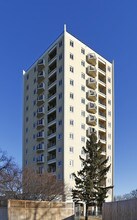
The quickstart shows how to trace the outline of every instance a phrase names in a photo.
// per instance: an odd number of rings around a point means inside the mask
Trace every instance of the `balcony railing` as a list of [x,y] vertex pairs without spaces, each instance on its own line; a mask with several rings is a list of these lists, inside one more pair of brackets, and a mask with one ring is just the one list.
[[97,107],[95,103],[89,102],[86,107],[86,110],[91,113],[94,113],[94,115],[97,111]]
[[97,84],[96,80],[92,77],[91,77],[87,79],[86,83],[88,87],[92,89],[96,89],[97,85]]
[[38,70],[39,71],[41,71],[45,66],[45,60],[44,59],[40,59],[37,64]]
[[44,119],[41,119],[37,121],[37,128],[39,129],[43,127],[44,127],[45,123],[44,125]]
[[106,108],[106,104],[103,102],[99,100],[99,104],[101,107]]
[[48,96],[49,99],[55,96],[56,95],[56,91],[52,93],[49,93]]
[[45,112],[44,111],[44,107],[39,107],[37,110],[37,117],[41,117]]
[[87,124],[90,125],[95,126],[97,124],[97,120],[95,116],[91,115],[89,115],[86,119]]
[[95,102],[97,99],[97,95],[95,91],[93,90],[89,90],[86,94],[87,99]]
[[99,128],[100,130],[105,132],[106,131],[106,127],[101,124],[99,124]]
[[97,135],[97,132],[94,128],[90,127],[86,130],[86,134],[88,138],[89,137],[93,134]]
[[56,133],[56,129],[48,131],[48,136],[54,135]]
[[48,161],[56,159],[56,155],[54,153],[53,155],[51,154],[49,155],[48,155],[47,159]]
[[44,151],[44,143],[41,143],[37,145],[36,150],[38,152]]
[[45,85],[42,81],[42,83],[38,84],[37,88],[38,94],[41,92],[43,92],[45,89]]
[[39,164],[44,163],[44,157],[38,157],[37,160],[38,165]]
[[51,148],[56,146],[56,142],[49,142],[47,145],[48,148]]
[[37,139],[38,141],[44,139],[44,131],[41,131],[37,133]]
[[43,95],[39,95],[37,99],[37,105],[39,105],[43,104],[45,100],[45,96]]
[[97,59],[95,53],[91,53],[87,55],[86,58],[87,62],[92,65],[95,66],[97,61]]
[[86,69],[88,75],[95,78],[96,76],[97,71],[95,67],[90,65],[90,67],[89,65]]

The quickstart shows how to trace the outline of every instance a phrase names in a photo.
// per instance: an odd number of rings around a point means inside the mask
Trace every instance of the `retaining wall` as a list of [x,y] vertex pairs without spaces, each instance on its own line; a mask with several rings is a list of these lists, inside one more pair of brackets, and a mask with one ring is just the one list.
[[71,204],[60,202],[47,202],[43,201],[39,202],[35,201],[17,200],[9,200],[8,203],[8,220],[51,220],[72,220],[74,219],[74,215],[73,204],[69,203]]

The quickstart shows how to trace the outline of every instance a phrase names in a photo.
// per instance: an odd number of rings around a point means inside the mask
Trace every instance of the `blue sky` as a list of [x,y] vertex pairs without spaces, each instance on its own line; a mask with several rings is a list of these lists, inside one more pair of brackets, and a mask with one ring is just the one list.
[[110,61],[115,60],[115,131],[115,194],[122,194],[130,192],[133,189],[137,188],[137,176],[136,172],[137,166],[137,143],[136,139],[137,131],[137,44],[137,0],[126,0],[116,1],[108,0],[98,0],[94,1],[88,0],[73,0],[65,1],[61,0],[55,1],[43,0],[39,1],[33,0],[24,0],[20,1],[16,0],[1,0],[0,3],[0,101],[0,147],[14,157],[17,163],[21,165],[22,159],[22,86],[22,70],[28,68],[43,52],[48,46],[63,30],[64,23],[66,23],[69,32],[88,45]]

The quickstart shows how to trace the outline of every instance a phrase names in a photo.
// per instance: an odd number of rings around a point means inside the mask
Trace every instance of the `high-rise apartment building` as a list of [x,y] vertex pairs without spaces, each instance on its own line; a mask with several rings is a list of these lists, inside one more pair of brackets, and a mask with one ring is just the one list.
[[[103,155],[109,157],[109,163],[111,164],[111,168],[107,175],[106,185],[113,185],[113,168],[114,128],[114,65],[83,43],[67,32],[64,27],[64,31],[58,38],[46,51],[27,71],[23,71],[24,83],[24,104],[23,135],[23,167],[32,166],[40,173],[46,171],[54,173],[58,179],[62,179],[73,188],[74,184],[72,173],[81,169],[82,165],[79,159],[79,155],[83,155],[82,147],[86,145],[86,140],[92,132],[96,132],[98,138],[102,142],[104,149]],[[108,194],[107,202],[112,199],[113,193],[111,189]]]

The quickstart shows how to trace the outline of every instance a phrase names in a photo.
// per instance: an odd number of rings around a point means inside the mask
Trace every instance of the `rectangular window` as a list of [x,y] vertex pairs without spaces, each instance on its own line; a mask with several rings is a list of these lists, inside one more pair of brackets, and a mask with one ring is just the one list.
[[108,104],[111,105],[111,100],[108,100]]
[[111,111],[108,111],[108,115],[111,116]]
[[62,66],[60,66],[59,69],[59,73],[63,72],[62,71]]
[[81,124],[81,129],[85,129],[85,124]]
[[73,47],[74,47],[74,43],[71,39],[70,41],[70,46]]
[[35,85],[36,82],[36,77],[33,82],[34,82]]
[[59,140],[62,139],[62,134],[59,134],[58,137]]
[[81,111],[81,116],[85,117],[85,111]]
[[59,94],[59,99],[63,98],[62,97],[62,93]]
[[111,134],[109,132],[108,137],[110,140],[111,138]]
[[59,47],[63,46],[62,45],[62,39],[59,43]]
[[74,86],[74,80],[70,79],[70,85]]
[[83,73],[81,73],[81,78],[84,79],[85,79],[85,74]]
[[62,148],[60,146],[58,149],[59,154],[61,151],[62,153]]
[[70,160],[69,163],[70,166],[74,166],[74,161],[72,160]]
[[74,60],[72,59],[74,59],[74,56],[71,52],[70,55],[70,59]]
[[70,139],[74,139],[74,134],[72,133],[70,133],[69,136]]
[[59,60],[63,59],[62,58],[62,52],[59,56]]
[[111,69],[111,68],[112,67],[108,66],[108,70],[110,73]]
[[81,88],[82,91],[85,91],[85,86],[82,85]]
[[111,145],[108,145],[108,149],[111,150]]
[[70,125],[74,126],[72,125],[74,125],[74,120],[70,120]]
[[81,103],[84,104],[85,104],[85,99],[83,98],[81,98]]
[[111,122],[108,122],[108,127],[111,127]]
[[74,148],[73,147],[69,147],[69,151],[70,153],[74,153]]
[[63,125],[62,124],[62,120],[59,120],[58,123],[59,126]]
[[61,166],[62,165],[62,161],[58,161],[58,166]]
[[108,93],[111,94],[111,89],[108,89]]
[[63,85],[62,84],[62,80],[63,79],[59,80],[59,86]]
[[72,93],[70,93],[70,98],[73,99],[74,99],[74,94]]
[[59,107],[59,112],[62,112],[62,106]]
[[74,112],[74,107],[72,106],[70,106],[70,112]]
[[108,81],[110,84],[111,82],[111,78],[109,76]]
[[85,142],[85,137],[82,136],[81,138],[81,142]]
[[84,54],[85,54],[85,50],[82,48],[81,49],[81,53]]
[[85,67],[85,63],[82,59],[81,64],[84,68]]
[[74,72],[74,69],[71,65],[70,68],[70,72],[74,73],[72,72]]

